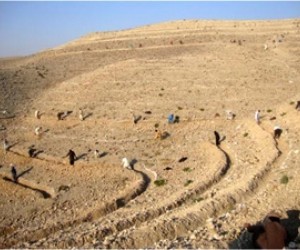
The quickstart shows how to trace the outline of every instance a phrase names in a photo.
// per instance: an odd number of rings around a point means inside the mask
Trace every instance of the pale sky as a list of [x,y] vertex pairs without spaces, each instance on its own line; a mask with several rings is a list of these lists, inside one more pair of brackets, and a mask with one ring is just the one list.
[[166,1],[149,2],[135,1],[131,2],[127,1],[113,2],[106,1],[80,2],[63,1],[59,2],[0,2],[0,57],[27,55],[49,48],[58,46],[92,32],[127,29],[149,24],[158,23],[167,21],[187,19],[211,19],[234,20],[280,19],[300,18],[300,2],[295,2],[280,1],[274,2],[270,1],[266,2],[234,2],[224,1],[220,2],[208,1]]

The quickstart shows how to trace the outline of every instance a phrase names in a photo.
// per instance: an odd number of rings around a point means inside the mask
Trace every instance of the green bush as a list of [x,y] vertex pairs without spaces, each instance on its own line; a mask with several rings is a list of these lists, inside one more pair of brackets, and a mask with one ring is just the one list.
[[186,167],[182,170],[185,172],[191,172],[193,170],[188,167]]
[[194,182],[192,181],[194,180],[187,180],[184,185],[185,187]]
[[280,183],[283,184],[287,184],[289,180],[289,177],[286,175],[285,175],[281,177]]
[[205,199],[201,197],[198,198],[196,198],[192,201],[197,202],[199,202]]
[[162,186],[166,184],[168,182],[164,179],[159,179],[155,181],[154,180],[154,184],[157,186]]

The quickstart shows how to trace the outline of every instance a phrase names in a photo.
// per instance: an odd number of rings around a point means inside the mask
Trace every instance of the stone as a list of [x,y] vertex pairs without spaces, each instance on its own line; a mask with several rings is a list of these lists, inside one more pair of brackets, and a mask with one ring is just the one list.
[[213,237],[213,239],[218,240],[222,240],[222,236],[218,235],[219,234],[214,234]]
[[196,239],[196,235],[195,234],[191,234],[190,237],[191,240],[195,240]]

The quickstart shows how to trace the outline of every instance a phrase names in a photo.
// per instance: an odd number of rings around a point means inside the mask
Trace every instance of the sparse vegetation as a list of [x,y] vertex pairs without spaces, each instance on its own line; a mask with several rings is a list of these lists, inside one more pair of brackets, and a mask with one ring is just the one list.
[[204,108],[200,108],[200,111],[204,111],[205,109]]
[[181,39],[179,42],[182,46],[183,42]]
[[292,101],[291,100],[290,105],[294,105],[295,103],[296,102]]
[[193,184],[193,180],[187,180],[184,185],[185,187],[191,184],[192,182]]
[[197,198],[196,197],[193,201],[196,203],[201,201],[205,199],[201,197]]
[[70,187],[66,185],[61,185],[58,190],[61,191],[69,191],[70,189]]
[[246,131],[243,135],[245,137],[247,137],[249,135]]
[[289,177],[287,175],[283,175],[280,180],[280,183],[283,184],[287,184],[289,180]]
[[162,186],[166,184],[168,182],[164,179],[159,179],[155,181],[154,180],[154,184],[157,186]]
[[191,168],[187,167],[186,167],[182,170],[185,172],[191,172],[193,170]]
[[40,72],[38,72],[38,75],[43,78],[45,78],[45,76]]
[[279,115],[284,116],[288,113],[284,112]]
[[155,123],[154,127],[157,128],[159,127],[159,123]]
[[158,96],[162,97],[164,95],[161,93],[159,93]]
[[226,206],[226,210],[229,212],[235,209],[235,208],[234,204],[230,203]]
[[178,110],[182,110],[183,108],[179,106],[178,105]]
[[267,110],[268,114],[269,113],[273,111],[270,109]]

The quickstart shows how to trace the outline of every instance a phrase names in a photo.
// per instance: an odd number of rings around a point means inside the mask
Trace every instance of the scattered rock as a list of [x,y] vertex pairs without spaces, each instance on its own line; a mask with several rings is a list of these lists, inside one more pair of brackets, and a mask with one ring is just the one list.
[[58,190],[61,191],[66,191],[66,192],[70,190],[70,187],[66,185],[61,185]]
[[189,158],[187,157],[184,157],[180,158],[178,162],[180,162],[180,163],[185,161]]

